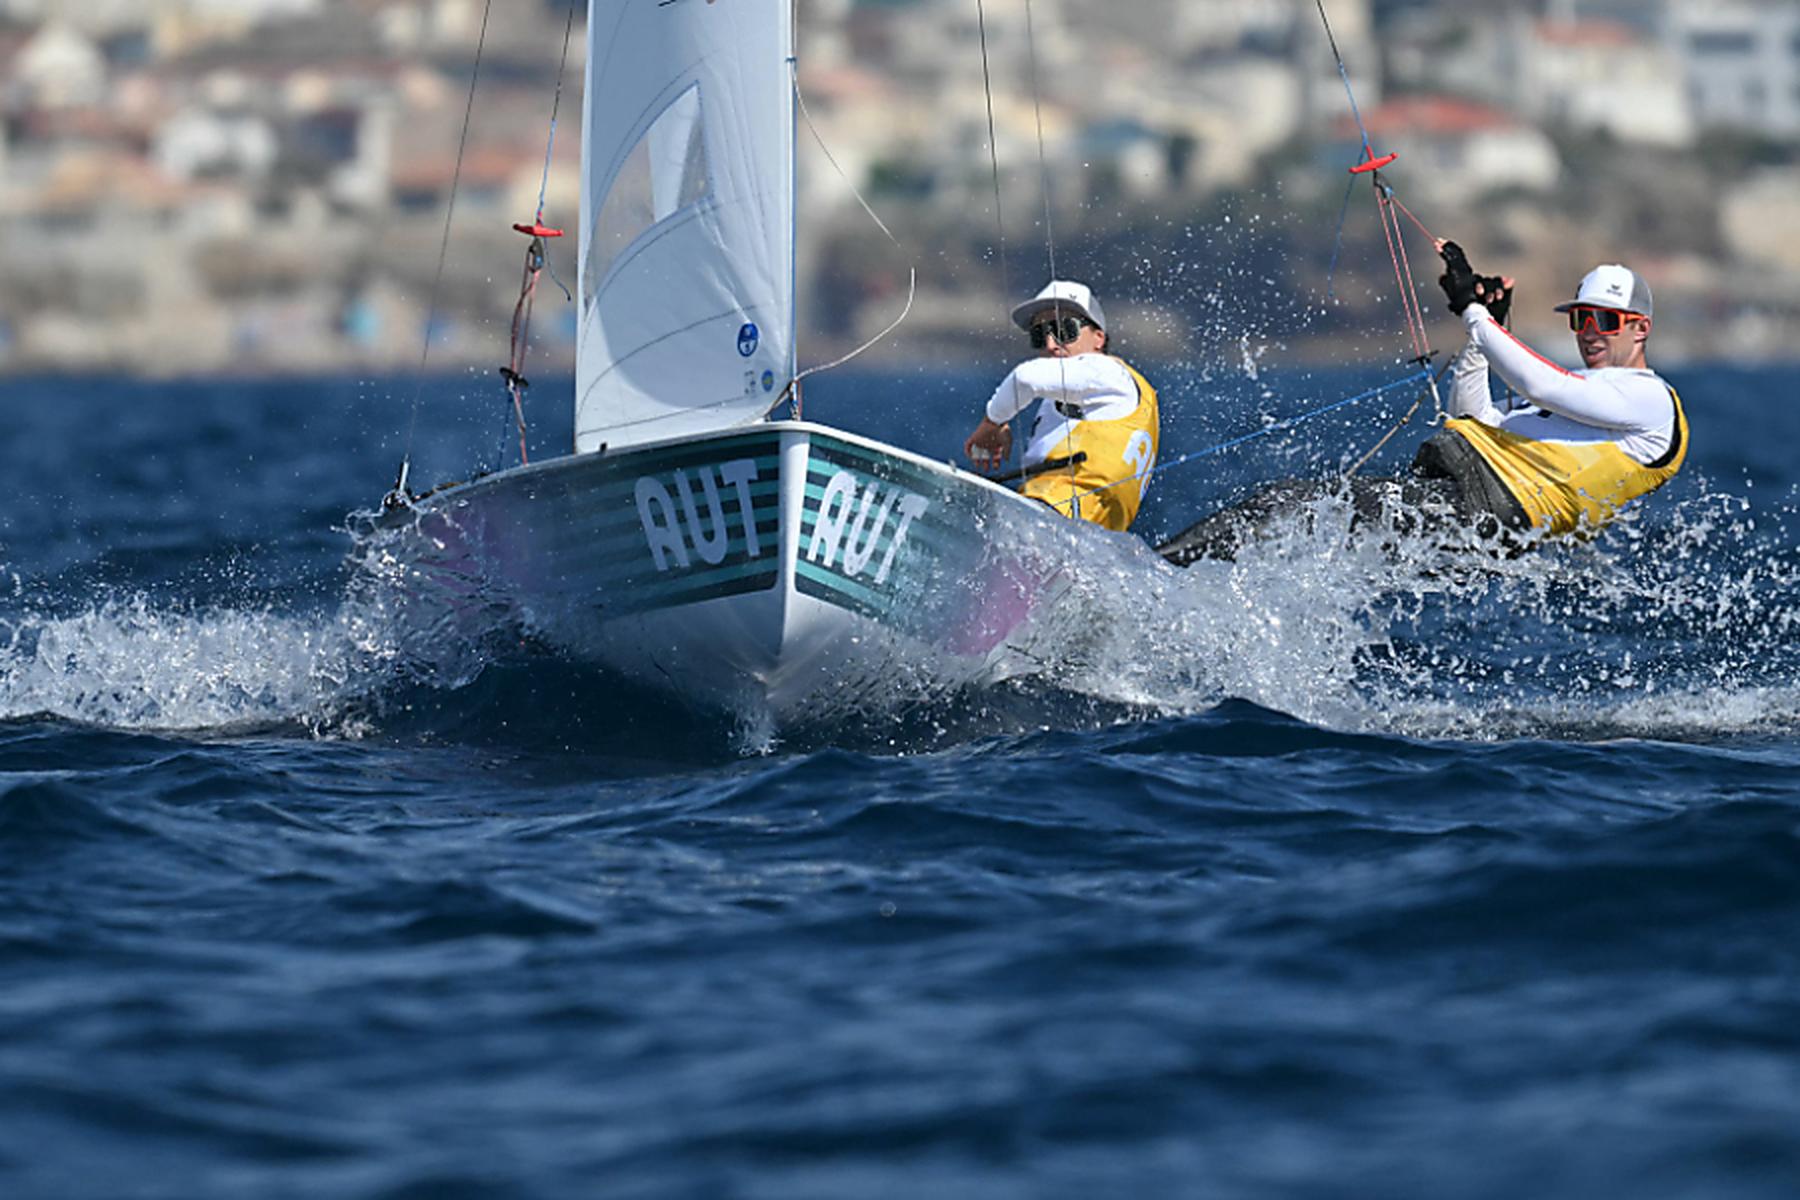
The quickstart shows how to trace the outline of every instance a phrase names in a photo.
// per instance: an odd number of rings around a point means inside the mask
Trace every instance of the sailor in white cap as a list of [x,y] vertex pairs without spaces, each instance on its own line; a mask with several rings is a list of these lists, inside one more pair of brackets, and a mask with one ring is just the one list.
[[1158,452],[1159,426],[1156,390],[1133,368],[1109,352],[1106,319],[1100,303],[1085,283],[1054,279],[1036,295],[1012,308],[1012,321],[1027,333],[1037,356],[1021,363],[1003,380],[988,403],[982,422],[965,442],[965,452],[976,465],[991,470],[1009,458],[1013,442],[1009,422],[1035,400],[1042,400],[1023,459],[1026,477],[1022,492],[1064,513],[1116,530],[1127,529],[1139,510]]
[[[1468,342],[1451,365],[1450,420],[1418,449],[1411,475],[1401,478],[1361,476],[1325,483],[1295,480],[1278,483],[1194,524],[1157,548],[1169,560],[1183,566],[1202,558],[1233,558],[1278,518],[1299,512],[1328,494],[1348,494],[1358,524],[1386,521],[1397,531],[1425,532],[1447,522],[1472,527],[1483,537],[1517,533],[1562,534],[1598,530],[1630,501],[1659,487],[1680,469],[1687,450],[1686,418],[1674,389],[1645,364],[1654,307],[1649,287],[1636,273],[1618,264],[1599,265],[1583,279],[1574,299],[1556,307],[1568,316],[1585,367],[1571,372],[1548,361],[1513,336],[1504,325],[1514,281],[1475,273],[1460,246],[1447,241],[1439,247],[1447,268],[1439,283],[1468,332]],[[1518,395],[1505,409],[1496,404],[1490,390],[1490,366]]]
[[[1618,263],[1597,266],[1582,279],[1575,298],[1555,307],[1567,315],[1584,367],[1568,371],[1534,352],[1504,326],[1514,281],[1476,275],[1459,245],[1447,241],[1439,246],[1447,268],[1440,280],[1452,312],[1462,317],[1469,341],[1451,366],[1450,417],[1444,430],[1422,446],[1414,465],[1419,474],[1457,479],[1464,496],[1514,528],[1559,533],[1598,529],[1632,500],[1661,486],[1681,468],[1687,449],[1687,423],[1676,390],[1647,366],[1646,349],[1654,318],[1651,289],[1637,273]],[[1489,384],[1490,366],[1519,395],[1508,408],[1496,405]]]

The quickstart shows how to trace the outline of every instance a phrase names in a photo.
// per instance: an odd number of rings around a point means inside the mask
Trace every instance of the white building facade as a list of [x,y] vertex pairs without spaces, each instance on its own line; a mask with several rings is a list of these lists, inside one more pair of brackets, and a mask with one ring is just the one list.
[[1800,137],[1800,5],[1791,0],[1717,0],[1713,3],[1670,5],[1668,37],[1685,66],[1685,82],[1696,119],[1703,128],[1730,127],[1748,129],[1778,140]]

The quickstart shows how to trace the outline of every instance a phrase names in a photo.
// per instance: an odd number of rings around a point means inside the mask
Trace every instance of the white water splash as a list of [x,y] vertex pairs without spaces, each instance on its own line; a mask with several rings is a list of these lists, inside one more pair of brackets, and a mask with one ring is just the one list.
[[[1782,513],[1752,514],[1741,499],[1713,494],[1688,501],[1657,525],[1626,518],[1593,545],[1559,545],[1509,560],[1422,539],[1392,541],[1348,536],[1349,505],[1328,498],[1243,551],[1237,561],[1171,569],[1145,551],[1070,566],[1068,591],[1032,652],[1043,683],[1097,700],[1170,714],[1196,713],[1234,696],[1334,729],[1462,739],[1660,737],[1694,740],[1800,729],[1800,559]],[[111,728],[225,732],[292,723],[326,736],[356,736],[379,724],[383,696],[417,683],[452,691],[476,677],[518,638],[515,630],[465,607],[450,624],[409,610],[406,591],[374,561],[334,612],[310,616],[111,598],[76,613],[18,612],[0,623],[0,720],[43,714]],[[852,712],[892,725],[937,697],[897,659],[892,669],[843,691]],[[738,714],[737,743],[742,753],[766,753],[782,743],[767,714]]]
[[46,714],[90,724],[127,729],[201,730],[296,722],[318,726],[329,722],[335,705],[385,654],[367,641],[368,630],[353,617],[322,618],[290,617],[266,611],[187,611],[177,607],[157,607],[142,597],[108,600],[73,615],[13,617],[0,644],[0,719]]
[[1175,714],[1195,712],[1234,696],[1335,729],[1458,738],[1643,736],[1689,738],[1761,733],[1800,727],[1800,572],[1779,515],[1754,521],[1738,498],[1709,494],[1682,505],[1671,522],[1652,527],[1628,517],[1591,545],[1557,544],[1509,560],[1436,539],[1349,536],[1350,506],[1330,498],[1272,529],[1233,562],[1200,562],[1184,570],[1115,571],[1081,579],[1076,587],[1105,641],[1065,663],[1057,683],[1098,697]]

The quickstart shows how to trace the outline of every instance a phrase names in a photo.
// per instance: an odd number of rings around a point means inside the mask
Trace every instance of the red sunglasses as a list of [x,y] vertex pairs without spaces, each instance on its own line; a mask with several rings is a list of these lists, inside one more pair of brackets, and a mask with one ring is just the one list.
[[1568,309],[1569,324],[1572,331],[1581,333],[1591,326],[1594,331],[1603,336],[1613,336],[1621,332],[1627,321],[1648,319],[1641,314],[1614,309],[1583,306]]

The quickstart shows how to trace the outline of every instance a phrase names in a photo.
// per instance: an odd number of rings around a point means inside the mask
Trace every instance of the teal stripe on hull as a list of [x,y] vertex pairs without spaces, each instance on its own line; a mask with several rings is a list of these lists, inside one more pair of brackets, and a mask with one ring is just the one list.
[[[903,577],[917,573],[917,563],[936,563],[953,556],[968,532],[960,521],[952,524],[956,510],[948,501],[943,479],[908,463],[840,443],[822,446],[817,438],[809,461],[800,526],[796,586],[807,594],[843,605],[865,615],[884,615],[896,604],[891,594]],[[829,565],[812,554],[831,480],[848,471],[857,488],[841,520]],[[863,569],[852,576],[844,564],[864,499],[872,487],[876,495],[861,534],[887,509],[886,518],[876,530]],[[905,492],[927,501],[926,511],[905,523],[902,536],[903,513],[888,501],[897,500]],[[874,582],[884,563],[889,568],[880,585]],[[903,536],[903,543],[895,551],[895,541]]]
[[796,590],[803,594],[823,600],[864,616],[878,619],[888,614],[894,606],[895,598],[874,592],[833,571],[803,560],[796,564]]
[[842,463],[844,466],[884,475],[903,475],[916,480],[930,481],[929,486],[935,486],[940,478],[934,473],[908,461],[883,452],[826,436],[815,435],[812,440],[812,454],[815,459],[836,460],[846,457],[855,461]]
[[[736,437],[623,454],[613,459],[607,481],[585,488],[571,481],[570,498],[594,524],[584,533],[559,538],[559,558],[573,577],[600,582],[598,602],[606,612],[620,615],[667,609],[776,587],[780,577],[781,539],[780,434],[760,431]],[[651,533],[645,529],[636,498],[641,480],[653,479],[669,504],[655,506],[657,516],[672,521],[661,542],[665,568],[657,569]],[[746,485],[759,554],[750,556],[738,485],[727,485],[716,472],[722,464],[748,459],[756,477]],[[704,478],[711,478],[727,540],[720,563],[707,564],[698,551],[699,535],[715,533],[713,506],[706,501]],[[677,472],[684,473],[698,529],[691,526],[676,481]],[[679,539],[689,564],[682,567],[671,543]]]
[[774,460],[779,458],[779,433],[760,432],[754,434],[622,453],[607,460],[620,470],[642,474],[747,457]]
[[[618,603],[618,611],[636,611],[673,606],[773,586],[780,570],[780,457],[769,452],[774,436],[760,435],[621,456],[611,464],[618,475],[589,488],[572,481],[563,493],[576,521],[553,523],[554,554],[573,577],[600,581],[609,597],[631,597]],[[750,555],[738,487],[707,471],[746,457],[753,463],[757,477],[746,485],[759,554]],[[641,480],[654,479],[662,499],[652,511],[668,526],[658,529],[659,540],[646,527],[636,499]],[[720,563],[707,563],[698,550],[702,536],[715,534],[721,524],[726,538]],[[693,519],[689,522],[689,507],[680,501],[676,472],[685,472]],[[713,482],[717,509],[705,499],[704,484],[695,471]],[[662,550],[664,569],[657,569],[653,539]],[[688,558],[682,567],[676,542]],[[746,448],[764,453],[747,456]]]
[[[674,468],[667,471],[649,471],[587,487],[579,486],[545,488],[542,493],[528,497],[534,502],[551,498],[577,505],[586,512],[629,515],[635,524],[637,516],[637,483],[646,476],[654,478],[678,503],[678,493],[673,481]],[[778,501],[779,493],[778,467],[772,460],[758,465],[758,478],[748,484],[752,507],[760,512],[766,504]],[[715,485],[722,508],[732,513],[736,512],[739,501],[736,486],[724,487]],[[690,482],[690,493],[698,511],[707,509],[702,486]]]
[[[664,573],[657,570],[645,535],[633,514],[630,530],[614,532],[608,536],[569,542],[560,551],[567,561],[585,566],[611,566],[625,574],[635,573],[653,577]],[[758,558],[774,558],[780,554],[778,513],[766,521],[759,519],[756,526],[760,556],[750,556],[748,542],[733,519],[724,557],[725,564],[739,560],[754,561]],[[690,569],[706,569],[712,564],[705,564],[696,551],[689,545]],[[670,569],[681,570],[671,562]]]
[[623,615],[674,608],[729,596],[764,591],[774,587],[780,575],[774,565],[762,566],[758,571],[734,575],[729,571],[717,571],[697,579],[681,581],[680,587],[667,589],[639,588],[622,589],[622,593],[630,597],[627,602],[615,605],[602,602],[601,607],[610,614]]

